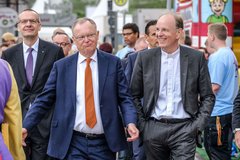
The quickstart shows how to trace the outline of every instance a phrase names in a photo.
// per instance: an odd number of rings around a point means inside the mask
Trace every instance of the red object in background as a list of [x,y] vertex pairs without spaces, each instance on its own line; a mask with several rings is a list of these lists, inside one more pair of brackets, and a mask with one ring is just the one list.
[[240,0],[234,0],[233,3],[233,14],[234,30],[233,45],[233,50],[238,60],[238,64],[240,68]]
[[[205,17],[206,19],[206,11],[210,13],[208,14],[211,15],[213,13],[208,11],[210,9],[206,10],[206,7],[210,7],[208,6],[210,5],[206,6],[207,1],[197,0],[199,1],[194,1],[195,5],[197,2],[197,4],[194,9],[194,4],[193,7],[193,14],[197,14],[192,16],[198,17],[198,22],[192,22],[190,32],[190,36],[193,37],[194,37],[193,46],[194,47],[199,48],[204,46],[205,39],[206,41],[208,28],[209,23],[207,23]],[[231,23],[225,23],[228,29],[228,35],[229,37],[233,37],[234,30],[233,27],[233,22],[229,22]],[[229,3],[233,3],[230,1],[228,1],[228,4],[229,5],[234,5]],[[182,9],[181,7],[180,10]],[[196,10],[197,8],[197,12]],[[231,12],[230,14],[232,14]],[[230,16],[229,14],[228,16]],[[203,18],[205,19],[202,19]]]
[[240,23],[240,0],[233,0],[234,5],[233,6],[233,21],[235,25],[237,22]]

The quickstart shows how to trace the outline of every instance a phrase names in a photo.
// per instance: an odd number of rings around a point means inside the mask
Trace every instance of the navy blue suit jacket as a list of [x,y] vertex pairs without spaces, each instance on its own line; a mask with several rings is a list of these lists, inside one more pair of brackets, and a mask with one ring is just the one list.
[[136,52],[131,54],[130,54],[127,59],[125,71],[125,73],[128,83],[130,84],[132,74],[134,65],[136,60],[137,56],[138,53]]
[[[51,124],[51,129],[48,150],[48,155],[57,158],[62,159],[66,156],[72,137],[76,113],[76,80],[78,53],[63,59],[55,63],[42,93],[36,99],[24,120],[23,127],[30,131],[41,119],[44,115],[52,106],[52,104],[56,103]],[[126,78],[123,71],[120,59],[114,56],[98,50],[97,52],[99,76],[99,93],[100,109],[104,132],[109,148],[114,152],[126,149],[127,143],[120,113],[120,110],[123,116],[123,121],[126,125],[130,123],[136,123],[137,116],[136,115],[136,110],[132,101],[132,99],[129,93]]]
[[142,50],[137,52],[134,52],[128,55],[126,63],[125,72],[126,77],[129,84],[130,84],[132,74],[135,62],[138,54],[142,51],[144,51],[148,49],[149,48],[146,48]]

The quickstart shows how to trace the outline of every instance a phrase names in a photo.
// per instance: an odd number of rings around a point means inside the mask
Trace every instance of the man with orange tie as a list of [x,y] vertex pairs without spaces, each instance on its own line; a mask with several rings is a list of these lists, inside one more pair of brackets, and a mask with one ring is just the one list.
[[[47,154],[52,157],[58,159],[66,159],[70,160],[77,159],[106,160],[112,160],[116,159],[116,152],[123,150],[127,147],[127,141],[133,141],[137,139],[139,133],[136,127],[136,111],[128,90],[127,81],[119,58],[96,49],[99,35],[95,22],[88,18],[78,19],[72,26],[73,39],[78,49],[78,53],[63,59],[55,63],[51,72],[48,80],[43,91],[34,102],[23,122],[23,140],[32,129],[43,117],[51,108],[52,104],[55,104],[51,127],[50,137]],[[124,126],[127,127],[127,131],[131,137],[125,138]],[[120,115],[121,111],[122,117]]]

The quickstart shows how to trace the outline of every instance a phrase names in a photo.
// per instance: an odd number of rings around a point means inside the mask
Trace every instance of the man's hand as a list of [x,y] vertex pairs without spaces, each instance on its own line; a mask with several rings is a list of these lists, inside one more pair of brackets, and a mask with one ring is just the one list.
[[139,131],[136,127],[135,124],[131,123],[129,125],[128,123],[127,130],[127,131],[130,136],[130,137],[127,138],[127,141],[130,142],[135,141],[139,136]]
[[26,146],[25,140],[27,136],[28,135],[27,130],[26,128],[22,128],[22,145],[25,146]]

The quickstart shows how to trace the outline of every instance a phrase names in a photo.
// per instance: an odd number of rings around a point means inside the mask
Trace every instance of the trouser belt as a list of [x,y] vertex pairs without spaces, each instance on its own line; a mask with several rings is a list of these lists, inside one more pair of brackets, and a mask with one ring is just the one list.
[[73,131],[74,134],[79,136],[84,137],[88,139],[100,139],[105,138],[105,135],[103,134],[98,134],[86,133],[75,131]]
[[148,119],[156,122],[165,123],[175,124],[173,123],[179,123],[186,122],[191,120],[191,118],[178,119],[174,118],[165,118],[157,119],[153,117],[151,117]]

